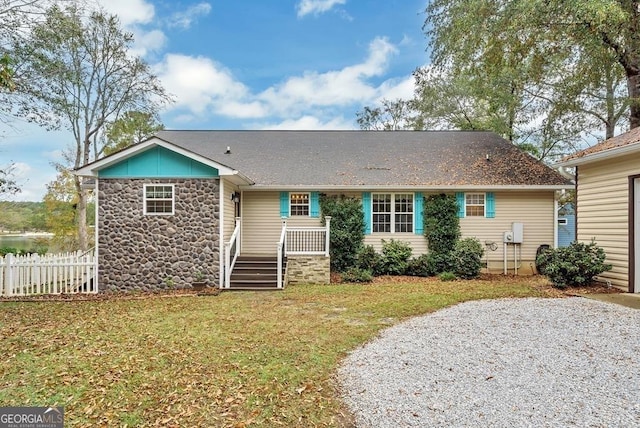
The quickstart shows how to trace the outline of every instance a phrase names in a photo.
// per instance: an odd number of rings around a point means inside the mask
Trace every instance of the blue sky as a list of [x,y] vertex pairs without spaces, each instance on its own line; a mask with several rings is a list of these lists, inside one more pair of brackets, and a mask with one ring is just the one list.
[[[356,129],[356,112],[366,105],[374,105],[382,99],[409,98],[413,91],[412,70],[429,62],[425,50],[427,42],[421,28],[425,17],[426,0],[219,0],[197,1],[143,0],[98,0],[108,11],[119,16],[123,25],[135,35],[134,51],[147,61],[177,102],[160,113],[167,129]],[[24,189],[14,200],[40,200],[46,191],[45,184],[56,177],[51,162],[61,161],[63,152],[73,140],[65,131],[50,132],[16,120],[11,127],[0,127],[0,166],[14,161],[18,180]]]

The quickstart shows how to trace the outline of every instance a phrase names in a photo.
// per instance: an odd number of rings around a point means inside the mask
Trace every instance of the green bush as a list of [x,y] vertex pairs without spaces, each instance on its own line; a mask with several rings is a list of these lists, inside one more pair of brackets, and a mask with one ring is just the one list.
[[377,253],[372,245],[363,246],[358,252],[356,259],[356,266],[361,269],[368,270],[375,274],[379,270],[381,262],[381,255]]
[[456,279],[457,278],[455,274],[452,272],[448,272],[446,271],[439,274],[438,277],[441,281],[451,281]]
[[458,207],[456,199],[454,195],[437,194],[428,196],[425,200],[423,211],[424,234],[428,241],[428,247],[430,252],[441,253],[448,253],[453,249],[456,242],[460,236],[460,230],[458,214]]
[[453,271],[455,266],[455,261],[452,252],[442,253],[431,252],[427,254],[427,269],[430,273],[430,276],[434,276],[439,274],[443,272],[449,272]]
[[0,256],[4,256],[11,253],[11,254],[18,255],[22,253],[21,251],[15,248],[11,247],[0,247]]
[[568,247],[546,250],[538,256],[536,262],[541,268],[541,273],[549,278],[553,285],[558,288],[565,288],[569,286],[579,286],[588,285],[592,282],[594,277],[613,268],[610,264],[605,263],[606,255],[603,249],[593,241],[588,244],[580,242],[573,242]]
[[404,275],[407,271],[408,261],[412,253],[412,249],[409,243],[392,239],[389,241],[382,240],[382,256],[379,271],[381,274],[396,275]]
[[344,196],[329,196],[322,194],[320,198],[320,203],[323,225],[326,216],[331,216],[330,243],[331,270],[338,272],[345,271],[356,265],[356,256],[363,244],[365,227],[364,218],[364,213],[361,201],[357,199]]
[[370,283],[373,279],[373,275],[371,270],[354,267],[342,273],[341,276],[342,282],[353,283]]
[[430,259],[428,254],[423,254],[418,257],[412,259],[408,261],[407,271],[407,275],[425,277],[432,276],[435,274],[431,267],[430,263]]
[[474,278],[478,276],[482,267],[482,257],[484,253],[484,249],[478,238],[465,238],[456,242],[452,255],[454,263],[454,272],[459,278],[468,279]]

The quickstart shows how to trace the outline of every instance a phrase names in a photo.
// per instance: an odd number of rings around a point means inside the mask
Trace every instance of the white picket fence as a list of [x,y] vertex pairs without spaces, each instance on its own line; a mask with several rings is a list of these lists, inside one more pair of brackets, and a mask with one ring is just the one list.
[[97,293],[97,282],[95,277],[97,272],[97,262],[94,251],[84,252],[78,251],[66,253],[38,255],[34,254],[17,256],[12,254],[8,254],[0,258],[0,296],[23,296],[44,294]]

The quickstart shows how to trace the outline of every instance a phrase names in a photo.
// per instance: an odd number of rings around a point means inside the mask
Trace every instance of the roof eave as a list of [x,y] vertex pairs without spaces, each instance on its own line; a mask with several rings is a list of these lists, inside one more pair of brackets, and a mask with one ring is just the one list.
[[575,184],[569,183],[570,184],[540,185],[436,185],[370,185],[366,184],[354,185],[324,185],[320,184],[314,185],[264,185],[256,184],[248,186],[240,186],[241,190],[264,191],[297,191],[313,189],[330,191],[335,190],[354,190],[358,191],[371,190],[417,190],[452,191],[538,191],[542,190],[547,191],[552,191],[572,189]]
[[553,165],[554,168],[563,167],[573,167],[589,163],[611,159],[627,154],[640,152],[640,143],[635,143],[624,146],[616,147],[580,157],[574,158],[564,161],[559,162]]

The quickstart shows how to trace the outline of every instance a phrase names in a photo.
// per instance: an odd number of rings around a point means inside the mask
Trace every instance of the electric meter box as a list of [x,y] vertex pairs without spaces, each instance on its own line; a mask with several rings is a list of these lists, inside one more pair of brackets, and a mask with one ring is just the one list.
[[515,222],[513,223],[512,224],[512,241],[510,242],[517,244],[522,244],[523,242],[523,223]]

